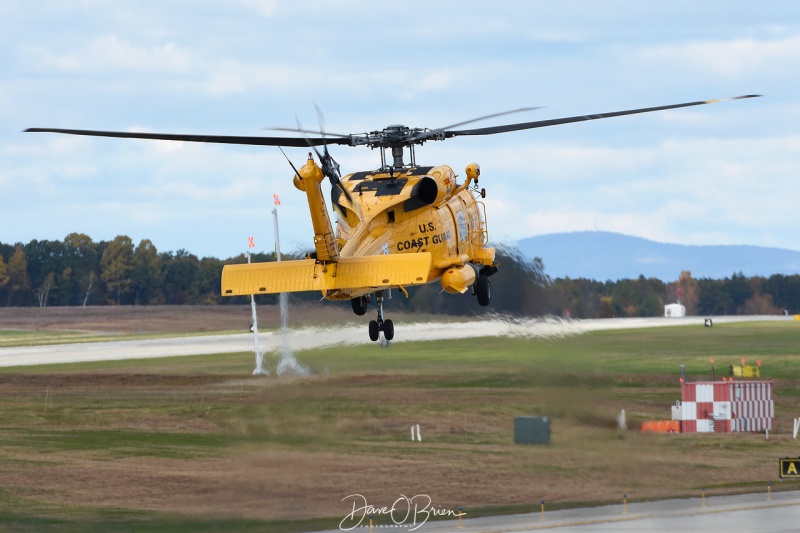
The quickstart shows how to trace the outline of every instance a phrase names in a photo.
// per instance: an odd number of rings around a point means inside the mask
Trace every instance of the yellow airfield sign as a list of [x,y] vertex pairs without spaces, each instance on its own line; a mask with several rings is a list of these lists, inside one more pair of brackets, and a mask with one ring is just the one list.
[[800,457],[796,458],[779,458],[779,464],[780,478],[800,478]]

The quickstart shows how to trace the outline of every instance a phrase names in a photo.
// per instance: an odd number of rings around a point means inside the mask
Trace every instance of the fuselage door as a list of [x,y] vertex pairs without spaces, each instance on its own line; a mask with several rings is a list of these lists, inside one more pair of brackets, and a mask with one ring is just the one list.
[[453,218],[455,229],[455,238],[458,254],[469,253],[468,247],[470,232],[469,223],[461,199],[457,197],[448,202],[447,206]]

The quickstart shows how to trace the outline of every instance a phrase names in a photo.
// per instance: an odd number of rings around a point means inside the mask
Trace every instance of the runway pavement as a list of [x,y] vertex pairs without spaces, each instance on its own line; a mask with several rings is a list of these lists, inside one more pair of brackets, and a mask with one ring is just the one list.
[[[555,511],[545,509],[544,518],[541,512],[470,519],[468,509],[463,510],[466,514],[460,525],[457,518],[438,521],[425,521],[426,514],[412,511],[405,519],[405,509],[398,515],[397,524],[373,528],[376,532],[385,531],[437,533],[446,532],[473,533],[522,533],[549,530],[564,532],[636,532],[671,533],[677,531],[716,532],[779,532],[800,531],[800,491],[774,492],[768,497],[766,487],[763,493],[728,496],[667,500],[623,505],[622,499],[618,505]],[[361,524],[350,530],[360,532],[370,531],[368,516]],[[323,533],[336,533],[353,526],[353,521],[341,528]]]

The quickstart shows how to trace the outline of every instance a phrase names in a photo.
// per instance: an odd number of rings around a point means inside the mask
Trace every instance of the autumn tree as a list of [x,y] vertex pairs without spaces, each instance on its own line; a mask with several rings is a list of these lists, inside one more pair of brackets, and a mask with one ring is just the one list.
[[192,295],[191,299],[192,303],[201,304],[218,304],[221,298],[221,275],[223,266],[223,262],[218,259],[209,257],[205,257],[200,260],[192,285]]
[[680,276],[675,285],[675,294],[676,298],[681,304],[685,306],[687,315],[696,315],[698,311],[698,287],[697,280],[693,278],[690,271],[686,270],[681,272]]
[[31,285],[34,290],[38,305],[42,307],[46,306],[51,296],[57,302],[59,301],[60,277],[66,265],[65,245],[62,241],[54,240],[34,240],[24,246],[28,273]]
[[0,289],[6,286],[10,278],[7,273],[7,266],[3,259],[3,255],[0,255]]
[[88,235],[74,232],[67,235],[64,240],[64,248],[65,260],[70,272],[62,272],[62,298],[67,305],[85,305],[89,302],[93,291],[97,290],[96,283],[99,271],[98,251],[97,246]]
[[735,314],[742,314],[745,302],[753,295],[753,289],[747,278],[740,272],[733,274],[729,280],[726,278],[723,283],[724,289],[729,295],[733,304]]
[[698,281],[698,313],[704,315],[724,315],[735,312],[733,302],[729,294],[724,289],[723,281],[703,278]]
[[775,305],[781,310],[794,314],[800,313],[800,274],[786,275],[773,275],[767,280],[764,291],[771,294]]
[[611,290],[614,304],[624,312],[615,316],[639,317],[644,316],[661,316],[663,312],[665,286],[662,281],[655,278],[646,278],[642,274],[636,279],[625,279],[606,284]]
[[131,277],[134,293],[134,303],[147,305],[154,302],[160,293],[164,277],[162,259],[153,243],[147,239],[143,239],[133,252],[133,267],[131,273]]
[[[553,311],[556,315],[575,318],[595,318],[599,316],[600,302],[601,297],[609,292],[605,283],[584,278],[571,278],[567,277],[554,280],[552,289]],[[622,316],[621,308],[616,316]]]
[[39,288],[37,289],[36,294],[39,307],[46,307],[47,305],[51,289],[52,289],[55,284],[55,276],[53,272],[51,272],[46,275]]
[[599,318],[612,318],[617,316],[617,311],[614,306],[613,298],[610,296],[602,296],[600,299]]
[[746,299],[740,309],[742,315],[777,315],[782,313],[774,304],[773,296],[767,292],[767,278],[760,276],[754,276],[746,278],[750,291],[750,297]]
[[131,239],[126,236],[118,236],[107,245],[100,262],[101,270],[101,280],[105,283],[109,296],[115,299],[117,305],[122,304],[122,297],[131,292],[132,281],[130,276],[133,268],[133,258],[134,246]]
[[171,304],[184,304],[190,301],[194,279],[199,267],[199,262],[196,256],[183,249],[173,253],[162,254],[162,259],[164,266],[164,285],[163,287],[166,303]]
[[[21,293],[25,293],[30,290],[30,281],[27,269],[27,262],[23,246],[17,245],[14,253],[9,260],[7,267],[8,284],[9,292],[7,303],[8,306],[12,305],[17,294]],[[20,305],[25,305],[24,300],[21,296],[19,300]]]

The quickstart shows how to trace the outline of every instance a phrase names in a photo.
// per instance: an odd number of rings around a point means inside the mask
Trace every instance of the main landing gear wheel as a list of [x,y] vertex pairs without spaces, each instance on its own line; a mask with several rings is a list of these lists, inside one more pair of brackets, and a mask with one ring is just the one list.
[[352,308],[354,313],[359,316],[363,316],[367,310],[369,301],[370,301],[368,296],[359,296],[361,297],[352,298],[351,301]]
[[[383,292],[379,291],[374,294],[376,294],[376,301],[378,309],[378,313],[377,320],[373,320],[369,322],[369,336],[372,341],[377,341],[379,338],[379,334],[382,330],[385,340],[390,341],[394,338],[394,328],[391,320],[384,320],[383,315]],[[356,310],[356,306],[355,299],[353,299],[353,309]],[[366,309],[366,304],[364,304],[364,308]]]
[[475,291],[478,301],[479,305],[484,306],[488,306],[490,302],[491,298],[491,287],[490,282],[488,276],[484,275],[480,275],[477,279],[475,287]]
[[383,322],[383,329],[384,337],[387,341],[391,341],[394,336],[394,330],[392,320],[388,319]]

